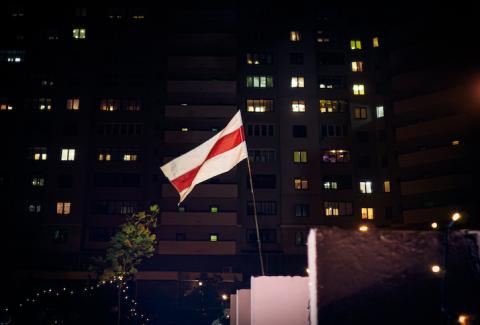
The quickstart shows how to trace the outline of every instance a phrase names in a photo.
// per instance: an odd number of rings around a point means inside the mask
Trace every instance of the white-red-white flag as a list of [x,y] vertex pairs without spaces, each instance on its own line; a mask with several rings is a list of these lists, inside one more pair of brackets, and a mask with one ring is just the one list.
[[178,192],[180,196],[179,205],[193,189],[198,184],[213,177],[226,172],[230,170],[248,156],[240,110],[238,111],[225,128],[219,132],[214,136],[199,146],[160,167],[165,175]]

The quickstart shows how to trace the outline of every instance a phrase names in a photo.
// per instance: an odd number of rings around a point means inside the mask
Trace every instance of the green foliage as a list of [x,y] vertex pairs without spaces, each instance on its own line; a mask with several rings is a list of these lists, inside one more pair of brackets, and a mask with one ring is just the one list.
[[138,271],[137,268],[144,258],[148,258],[152,256],[155,250],[156,238],[154,231],[156,227],[156,220],[159,210],[157,205],[150,206],[148,213],[144,211],[135,213],[127,217],[124,224],[121,225],[119,231],[111,238],[109,247],[104,257],[95,258],[93,269],[97,270],[98,275],[101,280],[109,280],[114,277],[122,277],[125,279],[131,277]]

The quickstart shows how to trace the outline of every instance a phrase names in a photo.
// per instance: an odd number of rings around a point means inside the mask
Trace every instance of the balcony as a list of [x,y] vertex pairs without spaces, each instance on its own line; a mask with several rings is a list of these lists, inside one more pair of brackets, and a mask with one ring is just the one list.
[[161,225],[190,226],[237,226],[237,213],[233,212],[220,212],[216,213],[206,212],[163,212],[161,215]]
[[157,253],[165,255],[236,255],[236,241],[218,241],[214,242],[208,241],[159,241]]
[[412,195],[431,192],[443,191],[450,190],[467,188],[471,186],[471,175],[461,174],[456,174],[458,175],[453,175],[424,179],[405,182],[401,182],[401,193],[403,196],[408,195]]
[[167,143],[200,143],[204,142],[215,135],[215,132],[211,131],[164,131],[164,142]]
[[168,73],[169,79],[184,79],[188,78],[199,79],[209,79],[214,78],[224,80],[232,80],[236,79],[236,58],[233,56],[222,57],[208,56],[172,56],[168,58]]
[[165,116],[171,118],[231,118],[235,114],[238,109],[236,106],[230,105],[190,105],[186,106],[180,105],[167,105],[165,108]]
[[397,141],[410,141],[414,139],[425,137],[433,137],[442,134],[463,133],[467,126],[468,120],[465,115],[456,115],[418,123],[411,125],[399,128],[397,128],[396,133],[396,137]]
[[180,103],[184,102],[215,103],[225,104],[234,102],[236,99],[236,81],[206,80],[187,80],[177,81],[171,80],[167,82],[167,93],[169,101]]
[[426,223],[434,221],[450,220],[451,215],[453,211],[458,211],[459,207],[455,206],[442,206],[444,207],[427,208],[423,209],[419,209],[405,210],[403,213],[404,223],[407,224]]
[[[238,195],[238,188],[237,184],[198,184],[195,188],[189,195],[189,197],[200,198],[236,198]],[[162,197],[178,198],[178,193],[171,184],[162,184]]]
[[214,55],[235,54],[237,50],[237,41],[234,34],[224,33],[188,33],[182,34],[172,34],[168,41],[168,49],[171,54],[207,55]]
[[400,168],[406,168],[414,166],[430,164],[443,161],[460,159],[466,155],[466,149],[464,146],[460,146],[452,146],[432,149],[405,154],[399,156],[398,160]]

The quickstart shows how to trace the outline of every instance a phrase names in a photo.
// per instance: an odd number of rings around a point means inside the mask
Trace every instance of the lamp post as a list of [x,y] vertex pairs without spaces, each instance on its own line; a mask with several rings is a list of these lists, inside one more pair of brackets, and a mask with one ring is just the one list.
[[442,289],[442,302],[441,309],[445,316],[447,324],[450,324],[451,320],[450,314],[449,314],[448,310],[447,278],[448,272],[449,250],[449,236],[450,230],[457,221],[461,219],[461,214],[457,212],[452,214],[451,219],[444,232],[444,236],[443,240],[444,244],[444,262],[443,266],[444,268],[443,272]]

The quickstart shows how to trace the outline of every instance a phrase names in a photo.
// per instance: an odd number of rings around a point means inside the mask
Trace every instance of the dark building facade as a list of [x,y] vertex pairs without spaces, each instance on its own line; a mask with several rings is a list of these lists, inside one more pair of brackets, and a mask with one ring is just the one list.
[[[17,279],[86,279],[91,257],[102,253],[126,214],[145,209],[152,203],[160,204],[156,255],[144,263],[138,278],[145,280],[172,282],[195,281],[201,272],[220,275],[225,282],[244,281],[259,271],[252,203],[245,162],[229,172],[197,186],[182,205],[177,206],[178,195],[158,167],[201,143],[223,128],[238,109],[242,112],[252,169],[267,274],[306,274],[305,242],[308,229],[319,224],[351,228],[367,222],[379,226],[419,227],[433,220],[432,215],[440,213],[430,194],[435,191],[436,202],[448,205],[443,215],[458,210],[475,211],[473,197],[461,193],[473,189],[471,150],[465,144],[479,142],[472,132],[464,138],[465,122],[474,130],[477,120],[448,112],[463,91],[451,86],[419,90],[432,80],[439,80],[436,68],[424,76],[406,60],[408,50],[414,58],[420,46],[400,43],[387,18],[365,11],[323,8],[317,4],[300,5],[294,18],[288,8],[272,8],[259,2],[256,6],[220,3],[208,5],[178,7],[162,11],[146,8],[74,8],[49,11],[10,6],[2,8],[0,56],[0,128],[3,151],[0,172],[5,228],[5,245],[15,243],[14,271]],[[421,143],[439,144],[424,151]],[[416,34],[413,27],[406,37]]]

